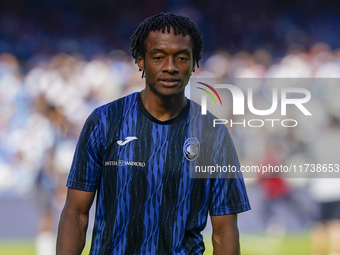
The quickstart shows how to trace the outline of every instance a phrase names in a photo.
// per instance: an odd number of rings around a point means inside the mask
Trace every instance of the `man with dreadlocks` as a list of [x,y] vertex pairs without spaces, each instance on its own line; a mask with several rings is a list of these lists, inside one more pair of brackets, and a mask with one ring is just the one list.
[[197,147],[190,149],[189,154],[183,153],[185,144],[195,145],[195,141],[205,144],[211,144],[211,151],[223,144],[229,164],[239,167],[236,152],[226,127],[219,127],[215,141],[209,141],[199,132],[190,133],[190,115],[200,118],[200,107],[184,97],[184,90],[194,69],[201,59],[202,45],[201,34],[196,25],[187,18],[177,15],[161,13],[146,19],[137,29],[131,38],[131,52],[145,80],[145,89],[95,109],[86,121],[79,139],[67,184],[69,189],[66,202],[60,220],[57,244],[57,255],[81,254],[85,241],[89,210],[97,193],[96,213],[90,254],[203,254],[205,249],[201,232],[206,226],[208,213],[210,214],[213,228],[213,240],[214,254],[240,255],[237,221],[237,213],[250,209],[243,178],[230,178],[206,179],[190,178],[189,166],[198,155]]

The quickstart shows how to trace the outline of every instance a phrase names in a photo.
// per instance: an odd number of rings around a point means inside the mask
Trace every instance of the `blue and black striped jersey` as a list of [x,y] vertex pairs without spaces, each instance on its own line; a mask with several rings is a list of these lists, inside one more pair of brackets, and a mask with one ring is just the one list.
[[244,183],[242,178],[190,178],[190,166],[196,160],[190,161],[184,156],[183,147],[188,138],[195,137],[203,149],[199,153],[197,160],[202,157],[207,157],[209,151],[213,151],[214,161],[222,160],[224,164],[234,165],[239,168],[238,158],[227,128],[223,124],[208,136],[202,130],[207,125],[201,122],[200,106],[189,100],[186,106],[179,115],[169,121],[161,122],[148,113],[144,107],[139,92],[128,96],[95,109],[88,118],[80,135],[67,184],[71,188],[88,191],[97,191],[96,213],[90,254],[202,254],[205,249],[201,232],[206,226],[208,213],[212,215],[221,215],[245,211],[250,209],[249,203]]

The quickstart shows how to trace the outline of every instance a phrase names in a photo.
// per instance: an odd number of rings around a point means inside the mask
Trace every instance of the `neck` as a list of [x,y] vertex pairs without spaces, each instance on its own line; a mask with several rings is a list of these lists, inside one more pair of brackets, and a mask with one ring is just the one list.
[[187,100],[184,95],[184,91],[176,96],[162,97],[154,94],[147,90],[143,90],[141,93],[142,102],[146,110],[154,117],[160,121],[166,121],[176,117],[184,108],[187,104]]

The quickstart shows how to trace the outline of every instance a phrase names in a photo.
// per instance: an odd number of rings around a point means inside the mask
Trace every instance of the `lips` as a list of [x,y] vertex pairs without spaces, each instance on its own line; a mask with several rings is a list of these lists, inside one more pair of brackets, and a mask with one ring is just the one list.
[[160,78],[159,81],[163,86],[170,87],[176,86],[180,81],[179,79],[171,77],[165,77],[167,78],[163,77],[165,78]]

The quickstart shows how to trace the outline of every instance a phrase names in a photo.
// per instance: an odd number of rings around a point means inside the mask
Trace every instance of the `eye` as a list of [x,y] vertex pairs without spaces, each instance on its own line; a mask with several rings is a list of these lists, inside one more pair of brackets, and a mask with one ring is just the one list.
[[185,57],[179,57],[179,60],[182,61],[187,61],[189,59]]
[[155,60],[161,60],[163,58],[159,56],[156,56],[152,58]]

